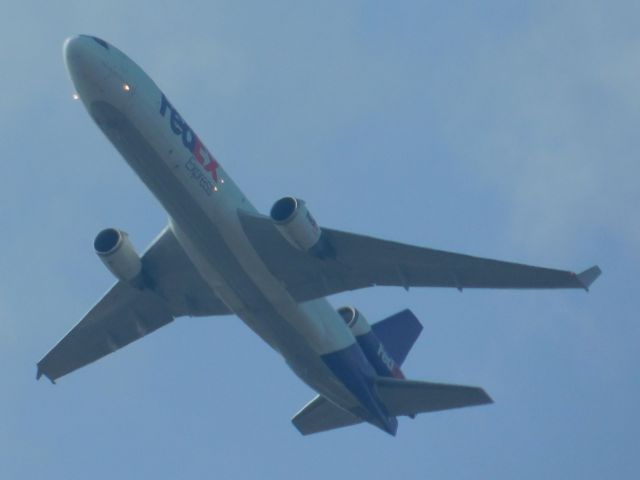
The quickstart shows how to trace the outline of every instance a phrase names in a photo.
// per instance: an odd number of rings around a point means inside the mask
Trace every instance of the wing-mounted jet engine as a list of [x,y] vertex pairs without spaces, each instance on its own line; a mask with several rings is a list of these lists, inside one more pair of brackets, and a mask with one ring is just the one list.
[[135,284],[139,280],[142,269],[142,264],[141,259],[130,241],[126,232],[112,228],[108,228],[101,231],[96,237],[94,241],[94,247],[95,251],[101,260],[117,279],[126,282]]
[[305,201],[291,197],[283,197],[274,203],[270,211],[270,215],[276,226],[279,231],[286,240],[297,249],[303,251],[320,258],[335,257],[335,252],[330,243],[323,234],[321,229],[307,208]]

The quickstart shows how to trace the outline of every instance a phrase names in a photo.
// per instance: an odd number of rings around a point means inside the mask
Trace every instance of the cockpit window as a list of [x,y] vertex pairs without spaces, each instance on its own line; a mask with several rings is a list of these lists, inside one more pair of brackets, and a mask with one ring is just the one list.
[[104,48],[108,50],[109,48],[108,43],[103,40],[99,38],[93,36],[89,36],[89,38],[91,38]]

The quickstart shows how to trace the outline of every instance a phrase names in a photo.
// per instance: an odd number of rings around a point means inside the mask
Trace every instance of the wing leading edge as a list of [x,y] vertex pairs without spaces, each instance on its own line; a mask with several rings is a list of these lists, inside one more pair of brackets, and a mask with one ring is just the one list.
[[293,248],[280,234],[269,217],[240,213],[240,218],[246,233],[272,273],[283,282],[296,300],[303,301],[345,291],[379,285],[383,286],[420,287],[483,288],[522,289],[578,288],[587,290],[591,283],[602,273],[596,265],[578,275],[572,272],[496,260],[408,245],[361,235],[323,228],[322,232],[335,251],[335,258],[318,258]]
[[181,248],[168,226],[157,238],[142,257],[143,273],[149,287],[140,289],[123,282],[117,282],[68,334],[37,364],[37,379],[44,375],[52,381],[105,356],[171,322],[177,317],[185,315],[198,316],[227,314],[232,312],[213,294]]

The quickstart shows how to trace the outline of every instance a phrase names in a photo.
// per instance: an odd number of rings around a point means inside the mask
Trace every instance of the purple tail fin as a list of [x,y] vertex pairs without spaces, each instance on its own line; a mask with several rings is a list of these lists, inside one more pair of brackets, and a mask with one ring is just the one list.
[[387,351],[399,366],[403,363],[423,328],[420,322],[410,310],[406,309],[374,324],[371,327],[375,334],[382,343]]

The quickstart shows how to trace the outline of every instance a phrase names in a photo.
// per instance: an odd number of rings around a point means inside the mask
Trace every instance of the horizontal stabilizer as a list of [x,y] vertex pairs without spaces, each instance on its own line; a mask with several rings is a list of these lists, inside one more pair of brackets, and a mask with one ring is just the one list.
[[411,416],[421,413],[494,403],[488,395],[482,388],[425,382],[419,381],[401,380],[393,378],[381,377],[375,380],[379,396],[386,408],[390,416],[398,416],[402,415]]
[[292,423],[303,435],[307,435],[361,423],[363,420],[349,412],[337,406],[322,396],[318,395],[297,413],[292,419]]
[[402,365],[408,354],[421,332],[423,327],[419,321],[409,309],[406,309],[374,324],[371,327],[375,334],[384,346],[387,352],[398,365]]

